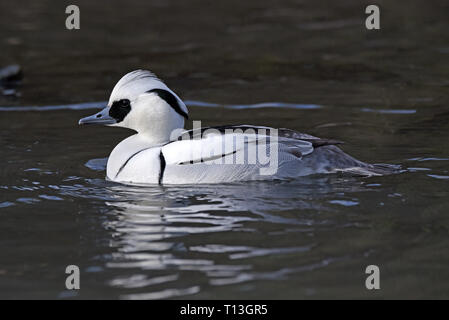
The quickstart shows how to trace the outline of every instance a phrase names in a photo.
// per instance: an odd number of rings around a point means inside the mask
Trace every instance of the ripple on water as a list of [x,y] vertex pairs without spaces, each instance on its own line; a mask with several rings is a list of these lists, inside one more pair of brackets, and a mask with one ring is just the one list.
[[348,207],[352,206],[356,206],[360,204],[359,203],[358,201],[346,200],[330,200],[329,203],[334,204],[336,204]]
[[192,295],[200,292],[200,286],[191,286],[191,287],[180,289],[167,289],[155,292],[147,293],[141,293],[125,295],[122,296],[123,299],[132,300],[143,300],[164,299],[173,298],[175,297]]
[[[248,109],[271,108],[290,108],[304,110],[311,110],[324,108],[323,106],[314,104],[284,103],[285,102],[268,102],[253,104],[244,104],[238,105],[226,104],[222,104],[200,101],[190,101],[188,100],[184,103],[189,107],[222,107],[232,109]],[[107,104],[106,100],[101,102],[92,102],[63,105],[41,106],[0,106],[0,112],[20,112],[39,111],[43,112],[47,111],[70,110],[78,110],[99,109],[104,108]]]
[[366,108],[362,108],[361,111],[366,112],[370,112],[384,114],[400,114],[404,115],[409,114],[415,114],[417,111],[413,109],[378,109]]
[[409,159],[407,160],[411,161],[417,161],[421,162],[426,161],[448,161],[449,159],[449,158],[431,157],[418,157]]
[[14,205],[14,204],[13,202],[5,201],[6,202],[1,202],[0,204],[0,208],[4,208],[9,207]]
[[435,179],[442,180],[448,180],[449,178],[449,176],[443,175],[439,175],[429,174],[426,176],[428,176]]

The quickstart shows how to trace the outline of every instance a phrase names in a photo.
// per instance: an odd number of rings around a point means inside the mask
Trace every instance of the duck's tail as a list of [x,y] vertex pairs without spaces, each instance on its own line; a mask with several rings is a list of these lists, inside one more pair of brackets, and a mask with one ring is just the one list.
[[370,164],[365,166],[355,167],[351,167],[339,169],[335,169],[336,172],[340,172],[347,173],[354,175],[363,176],[379,176],[386,175],[395,174],[403,172],[400,165],[386,164]]

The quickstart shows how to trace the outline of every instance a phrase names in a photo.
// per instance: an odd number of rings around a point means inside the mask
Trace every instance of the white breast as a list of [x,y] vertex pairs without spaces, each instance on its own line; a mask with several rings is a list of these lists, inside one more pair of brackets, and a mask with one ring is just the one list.
[[160,158],[159,160],[160,151],[160,147],[155,147],[140,152],[131,158],[129,160],[123,167],[121,171],[117,174],[113,180],[119,182],[124,182],[140,184],[158,184],[159,180],[159,176],[161,171]]
[[137,134],[124,140],[114,148],[109,157],[107,165],[107,178],[112,181],[120,182],[139,183],[158,183],[158,177],[160,170],[160,163],[159,156],[161,147],[149,147],[149,143]]

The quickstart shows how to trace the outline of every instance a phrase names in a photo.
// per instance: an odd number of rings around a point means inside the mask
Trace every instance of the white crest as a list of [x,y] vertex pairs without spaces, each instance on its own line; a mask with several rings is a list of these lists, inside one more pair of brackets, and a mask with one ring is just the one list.
[[129,99],[130,101],[134,101],[140,95],[150,90],[155,89],[162,89],[170,91],[173,94],[180,100],[155,74],[147,70],[143,70],[139,69],[128,73],[121,78],[114,87],[110,96],[108,105],[110,106],[113,102],[123,99]]

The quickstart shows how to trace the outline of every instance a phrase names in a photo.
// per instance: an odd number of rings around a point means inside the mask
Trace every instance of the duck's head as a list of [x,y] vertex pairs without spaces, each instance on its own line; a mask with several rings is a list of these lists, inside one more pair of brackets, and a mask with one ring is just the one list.
[[177,129],[184,128],[184,120],[188,118],[188,110],[182,100],[151,72],[146,70],[137,70],[129,73],[122,77],[115,86],[111,93],[107,107],[101,111],[91,116],[86,117],[79,120],[79,124],[102,124],[110,126],[124,127],[134,130],[157,143],[161,143],[169,140],[172,133]]

